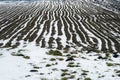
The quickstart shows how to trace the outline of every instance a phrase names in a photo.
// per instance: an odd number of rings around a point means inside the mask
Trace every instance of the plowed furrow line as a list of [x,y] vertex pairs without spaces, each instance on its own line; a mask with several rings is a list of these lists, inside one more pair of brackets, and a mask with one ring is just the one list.
[[61,49],[65,48],[67,46],[71,47],[74,46],[82,46],[83,48],[87,47],[86,48],[90,46],[92,48],[100,50],[104,52],[120,52],[120,18],[119,14],[106,10],[100,7],[82,0],[75,0],[77,1],[67,0],[64,1],[60,0],[56,1],[52,1],[46,0],[48,1],[36,1],[25,3],[23,2],[19,3],[14,3],[6,5],[7,4],[0,4],[0,47],[10,47],[15,48],[22,44],[21,42],[28,42],[26,43],[32,42],[36,43],[37,46]]

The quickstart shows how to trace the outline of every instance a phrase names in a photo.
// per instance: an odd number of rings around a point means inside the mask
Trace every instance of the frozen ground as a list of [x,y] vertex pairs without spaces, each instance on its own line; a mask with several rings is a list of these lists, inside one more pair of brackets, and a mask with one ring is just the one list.
[[[42,48],[34,46],[33,42],[32,44],[31,42],[28,46],[24,47],[20,47],[16,49],[0,49],[0,55],[1,53],[0,60],[0,80],[86,80],[84,79],[89,78],[92,80],[119,80],[120,78],[120,57],[116,58],[112,57],[114,56],[110,54],[107,59],[99,59],[97,58],[101,55],[103,57],[107,55],[104,53],[93,53],[95,52],[86,53],[86,51],[83,51],[81,52],[80,48],[72,48],[67,52],[69,53],[64,53],[64,50],[61,50],[61,54],[62,52],[63,56],[56,56],[45,54],[50,50],[48,49]],[[66,56],[69,54],[72,56],[74,56],[74,60],[72,61],[67,61],[65,60],[69,57]],[[22,56],[15,56],[12,54],[22,54],[26,56],[28,56],[31,58],[25,58]],[[70,54],[73,50],[77,50],[77,53],[75,54]],[[72,66],[68,66],[68,64],[70,65]],[[65,79],[66,78],[68,79]]]
[[[0,80],[120,80],[120,21],[119,23],[120,18],[119,14],[109,11],[93,4],[90,4],[84,1],[79,1],[74,2],[71,0],[66,0],[66,2],[61,2],[65,0],[59,2],[55,1],[44,1],[39,2],[26,2],[4,3],[5,2],[0,3]],[[52,53],[56,52],[62,55],[49,55],[52,48]]]

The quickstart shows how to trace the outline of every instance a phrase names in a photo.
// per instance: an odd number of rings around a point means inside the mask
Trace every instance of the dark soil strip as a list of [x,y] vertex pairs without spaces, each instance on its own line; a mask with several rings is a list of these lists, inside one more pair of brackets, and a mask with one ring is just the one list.
[[52,37],[51,36],[48,42],[49,46],[49,48],[53,48],[53,43],[54,45],[53,41],[56,40]]
[[62,46],[60,41],[62,40],[58,37],[56,40],[58,47],[57,45],[57,49],[61,50],[63,47],[64,46]]
[[58,34],[59,36],[63,34],[61,30],[62,28],[62,23],[60,19],[59,20],[57,24],[58,28]]
[[42,39],[42,42],[41,47],[44,48],[46,44],[45,45],[46,41],[45,43],[45,39],[46,38]]

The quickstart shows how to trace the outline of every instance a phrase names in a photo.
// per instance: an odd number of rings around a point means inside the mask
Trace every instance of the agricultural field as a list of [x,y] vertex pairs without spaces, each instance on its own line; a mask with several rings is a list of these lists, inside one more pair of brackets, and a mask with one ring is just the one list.
[[96,2],[91,2],[95,0],[38,0],[34,1],[30,0],[22,1],[16,1],[0,1],[0,80],[119,80],[120,78],[120,14],[119,10],[112,9],[96,4]]

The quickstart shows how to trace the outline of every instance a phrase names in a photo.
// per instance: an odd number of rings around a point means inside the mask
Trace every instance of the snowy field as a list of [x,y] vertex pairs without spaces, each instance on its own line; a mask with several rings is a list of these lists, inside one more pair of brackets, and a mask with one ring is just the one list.
[[[49,49],[37,47],[32,44],[32,43],[25,47],[19,47],[16,49],[0,49],[0,50],[3,55],[0,56],[0,80],[40,80],[119,80],[120,78],[120,57],[118,58],[114,58],[112,54],[108,54],[110,55],[105,59],[99,58],[100,56],[105,57],[106,57],[106,53],[96,53],[92,52],[88,54],[85,50],[81,52],[80,48],[77,48],[77,54],[70,54],[71,51],[76,50],[76,49],[72,48],[67,53],[63,53],[65,52],[61,50],[59,51],[64,55],[60,56],[55,56],[46,54],[49,50]],[[29,59],[22,56],[13,56],[13,54],[23,54],[30,57]],[[68,59],[68,55],[73,56],[74,56],[74,60],[70,61],[65,61]]]
[[86,0],[74,0],[76,1],[70,0],[42,0],[40,1],[27,1],[5,2],[0,2],[0,80],[120,80],[120,17],[119,13],[114,12],[108,9],[104,8],[92,3],[90,3]]

